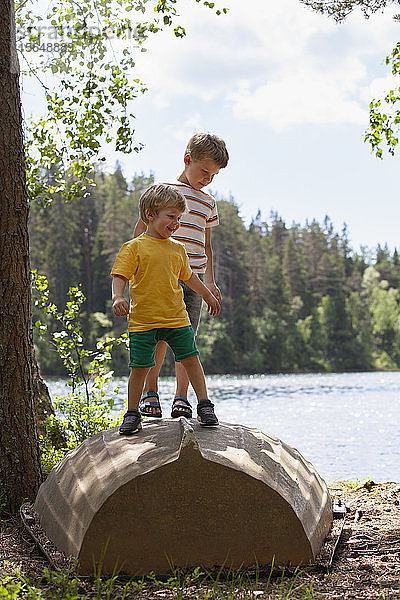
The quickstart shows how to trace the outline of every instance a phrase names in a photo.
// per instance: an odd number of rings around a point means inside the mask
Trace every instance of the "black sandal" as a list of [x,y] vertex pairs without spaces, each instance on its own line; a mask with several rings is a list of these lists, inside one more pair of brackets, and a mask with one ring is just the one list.
[[[144,416],[150,417],[158,419],[162,418],[162,412],[158,393],[150,391],[142,395],[139,405],[139,409],[140,413]],[[149,398],[156,398],[152,402]],[[148,410],[150,409],[156,409],[154,410]]]
[[130,435],[137,432],[142,429],[141,418],[139,411],[132,409],[127,411],[124,416],[123,422],[119,428],[119,435]]
[[197,407],[197,414],[198,414],[197,418],[202,426],[215,426],[219,424],[218,418],[216,416],[214,412],[214,405],[209,399],[199,400]]
[[189,402],[186,397],[182,396],[175,396],[172,406],[171,413],[171,418],[177,418],[182,416],[186,418],[192,418],[192,408]]

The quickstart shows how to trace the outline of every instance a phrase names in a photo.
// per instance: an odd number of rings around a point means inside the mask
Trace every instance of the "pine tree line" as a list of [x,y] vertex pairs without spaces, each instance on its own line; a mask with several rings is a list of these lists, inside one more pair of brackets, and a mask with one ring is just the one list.
[[[289,228],[277,213],[272,213],[266,222],[259,213],[248,228],[243,222],[233,198],[218,198],[218,206],[221,224],[212,231],[216,279],[224,297],[220,318],[211,319],[204,313],[198,339],[203,365],[207,373],[248,373],[393,369],[400,367],[400,259],[396,249],[392,255],[387,246],[379,246],[373,256],[366,248],[357,254],[351,249],[346,228],[338,234],[327,216],[322,225],[314,220],[303,225],[292,224]],[[47,276],[54,301],[61,309],[65,304],[69,286],[80,283],[87,300],[83,322],[88,344],[94,344],[98,338],[111,332],[117,336],[124,330],[125,322],[114,317],[111,310],[109,273],[116,254],[123,242],[132,237],[138,213],[138,200],[143,190],[153,182],[153,175],[136,174],[129,184],[118,167],[112,175],[97,173],[96,184],[82,201],[67,204],[59,197],[47,209],[32,205],[30,224],[32,266]],[[62,375],[63,370],[55,354],[44,341],[36,340],[37,350],[43,374]],[[127,354],[120,348],[113,357],[113,369],[120,374],[127,374]],[[170,372],[173,364],[170,358],[163,373]]]

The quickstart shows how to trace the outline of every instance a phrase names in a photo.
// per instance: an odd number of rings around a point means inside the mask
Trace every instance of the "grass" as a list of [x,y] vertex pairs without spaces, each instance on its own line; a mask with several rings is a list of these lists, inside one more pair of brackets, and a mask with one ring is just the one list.
[[40,584],[32,585],[25,577],[18,573],[8,575],[0,580],[0,600],[148,600],[157,598],[161,600],[252,600],[250,599],[298,600],[315,599],[313,585],[306,585],[298,581],[302,571],[298,570],[289,578],[282,572],[278,580],[274,574],[272,565],[267,576],[260,579],[259,569],[253,571],[224,569],[223,567],[213,574],[198,568],[185,572],[172,568],[172,574],[164,580],[158,578],[154,573],[147,576],[126,581],[117,574],[103,578],[99,572],[92,578],[80,578],[74,570],[64,572],[45,569]]
[[[272,565],[251,570],[241,569],[233,570],[223,566],[218,570],[210,571],[200,568],[183,571],[170,564],[170,574],[164,577],[152,574],[139,578],[129,578],[118,572],[106,576],[102,573],[101,564],[96,566],[92,577],[80,577],[75,566],[68,570],[41,570],[34,559],[29,570],[30,553],[21,547],[14,563],[3,561],[0,571],[0,600],[320,600],[330,598],[375,598],[379,600],[400,600],[400,587],[398,563],[396,559],[398,536],[396,513],[400,496],[395,484],[374,484],[370,479],[351,482],[345,481],[331,483],[332,488],[345,491],[345,500],[351,499],[354,505],[350,515],[349,524],[358,507],[364,514],[364,518],[348,529],[348,535],[364,535],[371,547],[381,549],[380,542],[382,535],[394,543],[393,552],[372,554],[370,549],[365,555],[347,546],[344,539],[342,547],[343,554],[330,572],[316,570],[315,566],[280,571]],[[14,570],[24,564],[24,573],[34,573],[30,579]]]

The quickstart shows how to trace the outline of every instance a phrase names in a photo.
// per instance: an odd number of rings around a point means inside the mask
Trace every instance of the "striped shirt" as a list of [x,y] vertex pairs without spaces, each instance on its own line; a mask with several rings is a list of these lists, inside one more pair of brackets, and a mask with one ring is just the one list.
[[216,202],[214,198],[208,194],[200,190],[196,190],[187,184],[176,180],[168,182],[164,182],[177,188],[182,192],[186,199],[188,207],[188,212],[183,214],[180,223],[179,229],[171,236],[184,244],[189,258],[189,263],[194,273],[201,274],[205,272],[207,263],[207,257],[205,251],[205,230],[219,224],[219,221]]

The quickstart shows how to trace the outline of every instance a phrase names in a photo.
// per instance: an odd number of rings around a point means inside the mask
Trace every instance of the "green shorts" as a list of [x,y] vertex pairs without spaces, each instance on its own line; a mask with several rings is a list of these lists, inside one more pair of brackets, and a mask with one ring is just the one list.
[[155,349],[158,342],[162,340],[168,343],[174,353],[176,362],[194,356],[199,355],[195,340],[193,328],[189,326],[177,328],[156,328],[148,331],[138,332],[129,332],[129,338],[130,358],[129,367],[142,368],[151,367],[155,365]]

